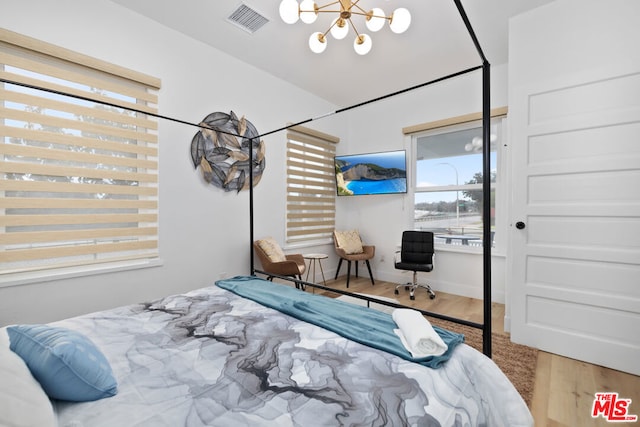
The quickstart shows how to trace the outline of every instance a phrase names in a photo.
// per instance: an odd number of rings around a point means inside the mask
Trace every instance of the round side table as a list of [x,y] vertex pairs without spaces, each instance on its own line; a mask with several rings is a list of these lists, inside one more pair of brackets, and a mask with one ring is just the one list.
[[305,280],[308,281],[311,270],[313,270],[313,278],[312,276],[313,282],[311,283],[316,283],[316,263],[319,267],[321,272],[322,280],[322,284],[326,286],[326,282],[321,261],[328,258],[328,254],[318,253],[312,253],[310,254],[303,254],[304,259],[309,260],[309,264],[307,268],[307,274]]

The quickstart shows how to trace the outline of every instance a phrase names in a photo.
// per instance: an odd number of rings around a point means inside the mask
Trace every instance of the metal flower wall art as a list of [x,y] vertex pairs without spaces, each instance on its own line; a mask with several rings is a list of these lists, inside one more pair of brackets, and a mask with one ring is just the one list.
[[265,150],[264,141],[258,141],[258,133],[254,125],[243,116],[239,118],[233,111],[229,113],[215,112],[207,115],[200,124],[201,130],[194,135],[191,144],[191,155],[195,169],[199,166],[206,182],[225,190],[238,192],[248,189],[250,184],[249,173],[251,169],[249,161],[251,149],[254,188],[260,180],[265,166]]

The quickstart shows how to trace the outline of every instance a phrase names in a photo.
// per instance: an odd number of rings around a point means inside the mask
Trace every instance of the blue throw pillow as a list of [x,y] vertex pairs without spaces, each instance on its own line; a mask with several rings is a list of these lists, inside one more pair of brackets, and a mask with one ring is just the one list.
[[109,364],[105,357],[95,345],[85,336],[78,332],[64,328],[45,325],[18,325],[8,327],[7,331],[10,339],[10,348],[24,360],[33,375],[50,398],[71,401],[91,401],[113,396],[117,393],[117,384]]

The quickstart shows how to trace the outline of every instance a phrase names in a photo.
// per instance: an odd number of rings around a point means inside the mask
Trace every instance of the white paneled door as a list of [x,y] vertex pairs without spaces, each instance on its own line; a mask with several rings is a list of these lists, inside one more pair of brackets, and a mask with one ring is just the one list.
[[573,358],[640,375],[640,67],[636,69],[612,66],[557,78],[517,88],[510,111],[513,170],[510,246],[513,254],[509,277],[512,295],[511,332],[514,341]]

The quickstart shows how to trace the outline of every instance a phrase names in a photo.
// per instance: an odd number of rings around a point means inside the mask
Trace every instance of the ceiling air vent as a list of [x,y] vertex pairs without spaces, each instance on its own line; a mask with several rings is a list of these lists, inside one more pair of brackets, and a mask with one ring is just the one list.
[[243,3],[241,3],[236,10],[231,13],[227,19],[228,21],[249,33],[253,33],[270,21],[255,10]]

